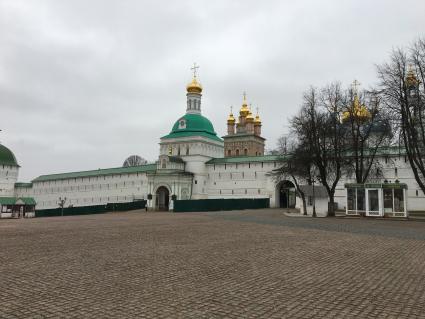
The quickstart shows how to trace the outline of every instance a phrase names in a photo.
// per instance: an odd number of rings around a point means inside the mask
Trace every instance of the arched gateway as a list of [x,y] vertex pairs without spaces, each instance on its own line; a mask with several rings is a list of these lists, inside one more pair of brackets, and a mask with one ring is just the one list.
[[161,186],[157,189],[156,194],[156,209],[160,211],[168,211],[169,209],[169,191],[165,186]]
[[291,181],[285,180],[277,184],[276,189],[276,206],[282,208],[295,208],[296,200],[296,195],[295,186]]

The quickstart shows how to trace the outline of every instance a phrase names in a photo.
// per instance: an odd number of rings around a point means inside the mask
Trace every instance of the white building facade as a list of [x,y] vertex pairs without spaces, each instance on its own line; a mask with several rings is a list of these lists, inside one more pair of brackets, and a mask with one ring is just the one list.
[[[158,161],[153,164],[57,174],[43,175],[36,178],[29,183],[17,183],[19,166],[12,152],[0,144],[0,198],[35,199],[37,209],[58,208],[59,198],[66,199],[65,206],[86,206],[135,201],[140,199],[147,200],[148,208],[154,210],[173,210],[173,199],[263,198],[269,198],[271,207],[291,207],[300,206],[290,181],[276,181],[272,172],[280,166],[281,157],[273,155],[263,155],[261,131],[261,121],[258,115],[254,118],[247,106],[245,98],[241,110],[241,116],[245,116],[248,129],[243,131],[240,153],[226,146],[222,138],[218,137],[211,122],[202,115],[201,107],[202,87],[195,77],[187,87],[187,100],[186,113],[176,120],[170,133],[160,138]],[[425,196],[416,183],[403,150],[390,148],[382,150],[379,156],[384,176],[382,181],[406,183],[407,187],[407,207],[408,211],[425,210]],[[352,177],[342,178],[337,188],[335,199],[340,210],[347,206],[345,183],[353,182]],[[226,137],[235,148],[239,145],[237,133],[231,126]],[[231,113],[227,124],[239,127]],[[253,137],[245,135],[252,130]]]

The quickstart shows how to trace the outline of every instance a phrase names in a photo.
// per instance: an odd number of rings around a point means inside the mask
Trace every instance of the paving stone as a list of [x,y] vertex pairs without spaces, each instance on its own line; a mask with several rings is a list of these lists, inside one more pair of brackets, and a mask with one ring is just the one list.
[[425,318],[425,222],[363,219],[321,219],[285,217],[281,210],[247,211],[180,214],[135,212],[19,220],[0,220],[0,318],[343,318]]

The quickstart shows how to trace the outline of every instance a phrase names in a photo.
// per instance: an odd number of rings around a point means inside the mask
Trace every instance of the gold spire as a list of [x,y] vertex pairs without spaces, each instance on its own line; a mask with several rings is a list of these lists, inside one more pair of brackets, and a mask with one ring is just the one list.
[[227,120],[228,125],[229,124],[235,124],[235,119],[233,115],[232,110],[233,107],[231,105],[231,110]]
[[406,85],[409,87],[415,86],[420,83],[416,76],[413,69],[412,65],[410,63],[408,70],[406,78]]
[[190,69],[193,70],[193,77],[192,81],[188,84],[186,88],[188,93],[201,93],[203,89],[201,84],[197,81],[197,69],[200,67],[194,63],[193,67]]
[[249,113],[248,105],[247,103],[246,96],[246,92],[244,92],[243,95],[243,101],[242,106],[240,110],[240,116],[247,116]]
[[259,111],[257,106],[256,110],[257,112],[255,113],[257,113],[255,117],[254,124],[257,125],[261,125],[261,123],[262,123],[260,118],[259,115]]

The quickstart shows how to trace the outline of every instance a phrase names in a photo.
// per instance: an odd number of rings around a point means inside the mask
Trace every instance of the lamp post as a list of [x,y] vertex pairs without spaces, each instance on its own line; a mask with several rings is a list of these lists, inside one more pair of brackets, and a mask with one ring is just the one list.
[[63,217],[64,206],[67,199],[66,197],[62,198],[63,197],[59,197],[59,201],[58,204],[61,209],[61,216]]
[[312,181],[312,186],[313,202],[313,208],[312,217],[317,217],[316,211],[315,200],[315,179],[313,176]]
[[317,217],[315,201],[315,187],[316,177],[318,181],[319,180],[320,180],[318,176],[315,174],[317,173],[316,168],[315,166],[311,167],[310,167],[309,171],[310,175],[308,180],[309,180],[312,186],[312,202],[313,208],[312,217]]

